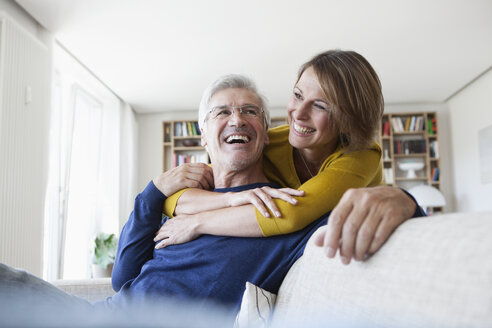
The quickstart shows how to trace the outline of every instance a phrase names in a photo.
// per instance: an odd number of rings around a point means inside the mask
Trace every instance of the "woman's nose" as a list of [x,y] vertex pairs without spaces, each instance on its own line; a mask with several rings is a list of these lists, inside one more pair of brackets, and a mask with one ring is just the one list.
[[297,119],[304,119],[309,118],[309,114],[310,112],[308,104],[304,102],[299,102],[294,108],[292,112],[292,115]]

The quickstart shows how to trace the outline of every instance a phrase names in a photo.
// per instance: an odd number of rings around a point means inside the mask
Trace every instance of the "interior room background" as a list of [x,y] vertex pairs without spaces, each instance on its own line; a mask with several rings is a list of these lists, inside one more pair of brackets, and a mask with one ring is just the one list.
[[[0,0],[0,58],[1,62],[0,99],[0,261],[22,268],[47,279],[88,277],[89,246],[80,248],[97,230],[118,233],[130,214],[135,196],[154,177],[162,171],[162,120],[196,120],[196,108],[152,114],[137,114],[133,109],[54,40],[53,36],[13,1]],[[397,104],[386,103],[385,112],[391,113],[437,111],[439,120],[442,180],[441,189],[447,201],[445,212],[492,211],[492,184],[483,184],[480,179],[479,146],[478,134],[480,130],[492,126],[492,71],[489,69],[444,101],[439,103]],[[284,107],[271,108],[272,116],[286,116]],[[77,185],[83,193],[91,189],[94,194],[81,196],[82,201],[77,203]],[[67,195],[66,184],[72,185],[71,198],[64,199]],[[84,221],[83,226],[72,223]],[[97,163],[93,167],[85,163]]]

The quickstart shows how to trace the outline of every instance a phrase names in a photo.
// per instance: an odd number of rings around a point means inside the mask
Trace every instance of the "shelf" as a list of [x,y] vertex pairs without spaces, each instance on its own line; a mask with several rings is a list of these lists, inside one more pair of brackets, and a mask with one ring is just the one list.
[[402,158],[419,157],[424,157],[428,155],[425,153],[414,153],[412,154],[394,154],[393,156],[396,158]]
[[177,147],[172,148],[176,151],[202,151],[200,150],[205,151],[205,148],[200,146],[190,146],[188,147],[184,146],[180,146],[178,147]]
[[397,136],[412,135],[424,135],[425,133],[425,131],[411,131],[397,132],[393,131],[393,136]]
[[201,135],[195,135],[191,136],[173,136],[173,139],[176,140],[193,139],[200,139],[201,137]]
[[403,177],[396,177],[395,181],[425,181],[429,179],[426,177],[407,178]]

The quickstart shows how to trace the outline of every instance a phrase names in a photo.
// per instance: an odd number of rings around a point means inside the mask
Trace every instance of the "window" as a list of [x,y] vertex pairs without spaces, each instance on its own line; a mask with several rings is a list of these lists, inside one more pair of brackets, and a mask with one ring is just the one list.
[[54,55],[55,76],[51,127],[50,162],[49,183],[46,200],[45,225],[45,279],[63,278],[68,279],[91,278],[92,245],[94,236],[99,232],[119,233],[119,165],[120,111],[121,103],[118,98],[59,46],[55,46]]

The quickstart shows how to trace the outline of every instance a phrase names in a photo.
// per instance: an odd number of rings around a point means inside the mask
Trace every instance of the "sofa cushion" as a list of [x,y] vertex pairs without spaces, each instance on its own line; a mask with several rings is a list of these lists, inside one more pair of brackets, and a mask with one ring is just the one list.
[[310,239],[304,254],[292,267],[279,290],[273,322],[279,326],[290,324],[296,320],[304,321],[311,320],[327,322],[339,321],[381,326],[484,326],[492,323],[492,239],[490,235],[492,230],[492,213],[475,214],[450,214],[409,220],[399,227],[379,252],[364,262],[353,262],[347,266],[342,265],[338,257],[332,260],[326,258],[322,248],[316,247]]
[[104,299],[115,294],[115,292],[112,288],[111,283],[111,278],[97,278],[95,279],[71,280],[57,280],[50,282],[55,286],[69,294],[77,296],[86,300],[92,302]]
[[237,315],[234,327],[236,328],[247,327],[267,327],[270,322],[277,295],[267,291],[249,282],[246,282],[245,290],[243,296],[240,309]]

